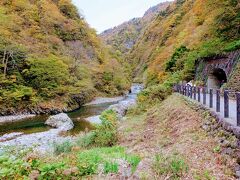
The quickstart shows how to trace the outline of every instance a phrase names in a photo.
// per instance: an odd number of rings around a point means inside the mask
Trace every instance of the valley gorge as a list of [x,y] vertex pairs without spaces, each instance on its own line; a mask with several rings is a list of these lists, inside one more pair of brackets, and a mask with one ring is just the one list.
[[[33,180],[50,179],[161,179],[240,179],[240,129],[239,125],[240,109],[240,2],[236,0],[187,0],[161,1],[147,10],[142,17],[137,17],[99,33],[88,23],[81,11],[81,4],[71,0],[1,0],[0,6],[0,179],[26,179]],[[227,110],[234,113],[234,118],[226,116]],[[211,107],[211,94],[215,104]],[[90,8],[95,8],[96,4],[92,3]]]

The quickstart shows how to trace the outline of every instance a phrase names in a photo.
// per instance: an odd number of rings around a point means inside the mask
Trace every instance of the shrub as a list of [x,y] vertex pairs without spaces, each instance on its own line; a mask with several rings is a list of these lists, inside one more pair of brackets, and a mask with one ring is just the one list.
[[93,147],[93,146],[97,147],[112,146],[116,144],[117,140],[117,117],[116,113],[112,110],[106,110],[101,114],[100,118],[102,122],[101,124],[97,125],[96,124],[96,129],[82,137],[81,136],[77,142],[78,145],[85,148]]
[[158,154],[157,156],[156,154],[155,160],[152,167],[157,176],[169,176],[173,178],[174,179],[176,179],[183,176],[188,170],[188,167],[183,158],[178,155],[165,156],[162,154]]
[[66,164],[61,162],[59,163],[45,163],[43,164],[39,167],[40,175],[39,179],[43,179],[47,180],[56,179],[56,177],[60,178],[62,176],[60,172],[64,169],[66,165],[64,165]]
[[138,100],[137,98],[138,104],[147,105],[152,105],[158,102],[160,102],[164,100],[171,92],[171,89],[166,87],[162,85],[154,85],[149,87],[138,94]]
[[112,146],[116,144],[117,140],[117,129],[116,125],[117,121],[117,117],[116,113],[112,110],[108,110],[103,112],[100,118],[102,122],[100,126],[99,124],[96,128],[95,133],[95,145],[98,146]]
[[77,144],[81,147],[86,148],[93,146],[95,141],[96,135],[97,134],[93,131],[91,132],[90,132],[82,137],[81,137],[77,140]]
[[67,140],[68,141],[65,141],[61,143],[54,143],[53,145],[54,149],[54,153],[57,155],[64,153],[68,153],[71,152],[73,145],[73,143],[71,141]]
[[140,161],[139,157],[135,155],[132,155],[126,154],[124,147],[116,146],[114,147],[94,148],[92,149],[83,151],[79,153],[78,158],[78,166],[80,173],[81,176],[90,175],[98,173],[98,170],[100,170],[99,166],[102,165],[103,167],[103,171],[105,174],[110,173],[117,173],[119,165],[117,160],[121,159],[126,161],[130,164],[132,169],[132,174],[136,169],[136,168]]
[[78,156],[78,166],[80,173],[81,176],[89,175],[98,173],[97,172],[98,166],[100,162],[101,160],[102,162],[102,158],[97,151],[84,151],[86,152],[81,152]]

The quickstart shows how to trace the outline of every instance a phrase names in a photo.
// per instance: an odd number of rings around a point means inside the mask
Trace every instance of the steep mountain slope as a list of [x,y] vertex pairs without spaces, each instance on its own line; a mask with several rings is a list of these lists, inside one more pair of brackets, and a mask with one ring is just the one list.
[[97,36],[95,30],[91,29],[82,17],[78,13],[77,8],[73,5],[70,0],[3,0],[0,3],[0,58],[2,59],[0,69],[0,109],[2,113],[12,113],[16,111],[29,111],[39,109],[44,112],[53,111],[60,111],[63,109],[71,109],[76,108],[98,92],[113,94],[117,94],[123,92],[128,86],[128,80],[121,76],[126,72],[119,61],[113,57],[103,45]]
[[189,80],[193,79],[195,68],[195,63],[198,59],[211,56],[228,51],[232,51],[240,47],[240,3],[236,0],[228,0],[224,1],[218,0],[208,0],[204,1],[198,0],[177,0],[165,10],[160,13],[157,18],[153,20],[142,35],[138,40],[132,49],[127,58],[131,63],[134,70],[134,76],[140,78],[144,77],[145,83],[148,85],[164,82],[169,85],[180,80]]
[[124,54],[128,52],[134,45],[136,41],[147,25],[149,23],[155,18],[158,13],[166,9],[171,3],[172,2],[164,2],[152,7],[148,10],[146,12],[142,18],[135,18],[118,26],[111,29],[109,29],[105,31],[100,35],[107,45],[111,46],[115,51],[118,51],[118,53]]

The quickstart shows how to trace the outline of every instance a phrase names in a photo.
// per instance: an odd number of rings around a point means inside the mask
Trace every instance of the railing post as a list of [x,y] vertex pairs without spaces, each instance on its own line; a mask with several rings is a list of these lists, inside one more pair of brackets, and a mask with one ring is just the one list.
[[219,112],[220,112],[220,90],[216,90],[216,111]]
[[194,87],[194,100],[196,100],[196,87],[194,85],[193,89]]
[[225,118],[229,118],[229,92],[230,91],[226,90],[224,92],[224,116]]
[[203,87],[203,104],[206,105],[206,89],[207,88]]
[[240,92],[237,92],[236,95],[236,101],[237,109],[236,107],[237,113],[237,126],[240,126]]
[[190,96],[191,100],[193,96],[193,88],[194,87],[190,86]]
[[209,100],[210,108],[213,108],[213,89],[210,89],[210,90],[209,94],[210,92],[209,97],[210,95]]
[[198,89],[198,102],[202,102],[201,101],[200,88],[201,87],[196,88]]

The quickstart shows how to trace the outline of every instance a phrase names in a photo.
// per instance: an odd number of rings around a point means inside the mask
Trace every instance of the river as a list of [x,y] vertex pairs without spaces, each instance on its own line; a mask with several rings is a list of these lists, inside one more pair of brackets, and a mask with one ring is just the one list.
[[[90,117],[94,117],[101,114],[105,110],[110,106],[124,100],[125,101],[136,99],[137,95],[141,90],[142,86],[138,84],[134,84],[131,89],[131,92],[127,95],[123,97],[109,98],[100,98],[86,105],[75,111],[67,113],[74,123],[74,128],[65,135],[74,136],[87,129],[90,130],[95,128],[89,121],[85,120]],[[46,115],[40,115],[42,116],[37,116],[30,118],[23,119],[19,121],[12,123],[5,123],[4,125],[0,125],[0,142],[5,142],[13,140],[20,136],[25,137],[31,137],[37,134],[42,134],[50,132],[52,128],[44,124],[46,120],[50,117]],[[3,139],[9,134],[13,134],[15,133],[19,133],[19,135]],[[15,144],[14,143],[9,144]]]

